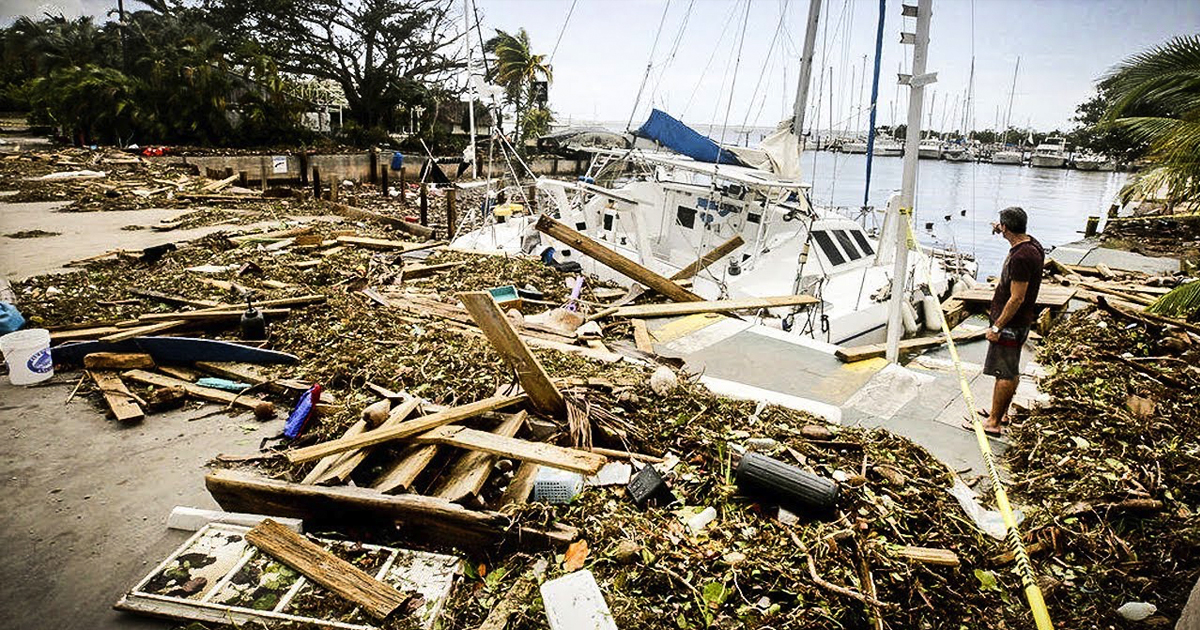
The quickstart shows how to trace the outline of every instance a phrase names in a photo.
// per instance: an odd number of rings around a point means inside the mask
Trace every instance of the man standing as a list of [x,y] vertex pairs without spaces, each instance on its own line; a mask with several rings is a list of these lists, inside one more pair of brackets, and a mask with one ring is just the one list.
[[982,373],[995,377],[990,413],[980,409],[980,415],[988,415],[982,426],[988,435],[999,436],[1020,378],[1019,362],[1022,347],[1037,314],[1036,302],[1040,287],[1045,253],[1041,244],[1026,233],[1027,214],[1021,207],[1009,207],[999,213],[999,222],[993,225],[993,232],[1002,235],[1011,246],[991,302],[990,317],[992,324],[986,335],[989,346]]

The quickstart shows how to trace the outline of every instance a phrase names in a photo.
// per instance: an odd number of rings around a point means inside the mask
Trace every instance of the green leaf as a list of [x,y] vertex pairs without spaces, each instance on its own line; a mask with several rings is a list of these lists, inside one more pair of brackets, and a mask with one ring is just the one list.
[[729,591],[722,583],[716,582],[710,582],[703,587],[702,592],[702,597],[709,608],[713,610],[718,610],[728,597]]
[[975,569],[974,574],[980,583],[980,591],[1000,591],[998,580],[995,573],[991,571],[987,571],[979,569]]

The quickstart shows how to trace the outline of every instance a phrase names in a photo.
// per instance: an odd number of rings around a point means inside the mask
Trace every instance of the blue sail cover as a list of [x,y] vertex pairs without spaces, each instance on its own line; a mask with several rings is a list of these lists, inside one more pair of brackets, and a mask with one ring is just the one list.
[[731,152],[721,149],[716,142],[692,129],[680,121],[655,108],[646,122],[635,132],[636,136],[649,139],[700,162],[745,166]]

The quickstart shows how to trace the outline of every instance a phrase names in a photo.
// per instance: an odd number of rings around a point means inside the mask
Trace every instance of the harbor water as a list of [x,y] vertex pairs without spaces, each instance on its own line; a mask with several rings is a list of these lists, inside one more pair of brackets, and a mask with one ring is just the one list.
[[[978,278],[998,275],[1009,246],[1000,236],[991,234],[991,223],[997,220],[999,210],[1011,206],[1023,207],[1029,215],[1028,232],[1048,248],[1082,239],[1087,216],[1104,216],[1129,176],[1125,173],[1085,171],[983,163],[961,163],[938,160],[919,160],[915,224],[919,238],[925,244],[956,248],[975,255],[979,264]],[[818,205],[841,206],[855,212],[863,203],[866,155],[807,151],[803,156],[804,180],[812,184],[812,202]],[[868,205],[883,208],[892,192],[899,191],[903,159],[898,157],[874,157]]]

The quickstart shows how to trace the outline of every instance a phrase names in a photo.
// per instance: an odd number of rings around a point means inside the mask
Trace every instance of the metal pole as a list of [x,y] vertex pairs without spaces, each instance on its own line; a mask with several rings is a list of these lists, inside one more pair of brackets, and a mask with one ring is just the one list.
[[805,39],[799,76],[797,92],[793,113],[793,133],[801,139],[801,146],[803,146],[803,127],[805,115],[805,108],[811,77],[812,65],[814,58],[815,42],[819,20],[822,0],[810,0]]
[[467,48],[467,70],[469,99],[468,103],[471,156],[471,175],[473,180],[478,178],[476,152],[476,135],[475,116],[473,106],[476,94],[472,63],[472,56],[473,48],[470,41],[470,29],[471,0],[464,0],[464,10],[465,44]]
[[[892,362],[898,361],[898,344],[903,332],[901,312],[902,303],[906,298],[906,283],[909,242],[909,222],[913,211],[918,167],[918,152],[925,85],[933,83],[936,75],[926,75],[927,52],[929,40],[932,0],[919,0],[916,12],[916,34],[910,43],[914,43],[912,74],[909,80],[910,90],[901,194],[895,222],[896,234],[896,246],[887,332],[886,359]],[[911,8],[905,6],[905,15],[911,14]],[[910,41],[905,33],[902,37],[902,42]]]

